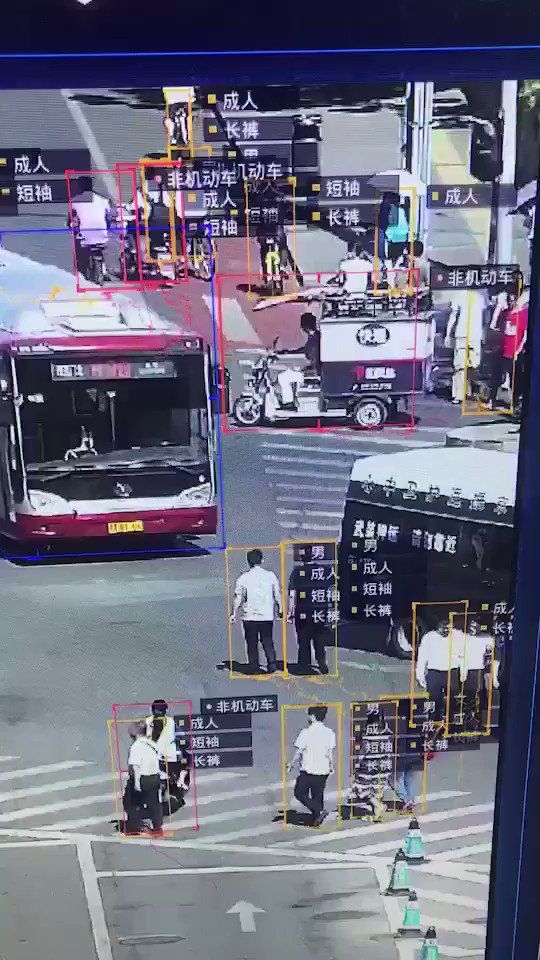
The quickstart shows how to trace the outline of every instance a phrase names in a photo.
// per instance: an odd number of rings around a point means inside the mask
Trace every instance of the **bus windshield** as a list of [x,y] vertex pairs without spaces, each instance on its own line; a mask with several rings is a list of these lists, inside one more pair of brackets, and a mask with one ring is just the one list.
[[202,356],[117,361],[109,358],[89,363],[86,358],[52,363],[47,359],[22,359],[17,366],[19,391],[22,396],[21,417],[24,461],[29,472],[80,467],[101,469],[127,462],[134,466],[155,461],[184,463],[189,460],[201,458],[207,432],[203,366]]

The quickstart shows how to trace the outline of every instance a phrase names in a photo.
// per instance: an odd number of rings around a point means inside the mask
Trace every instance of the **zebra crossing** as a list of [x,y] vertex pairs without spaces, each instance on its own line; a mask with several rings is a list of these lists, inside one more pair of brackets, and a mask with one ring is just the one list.
[[[293,860],[307,856],[322,861],[328,859],[373,866],[382,894],[387,887],[392,860],[407,831],[407,818],[400,817],[378,823],[365,823],[357,820],[339,821],[338,814],[339,790],[328,790],[327,799],[330,815],[320,831],[294,824],[296,819],[289,809],[286,827],[283,821],[283,784],[281,779],[263,782],[251,772],[233,771],[198,772],[184,808],[165,824],[176,842],[188,839],[191,846],[200,842],[203,849],[263,852]],[[482,957],[487,911],[493,804],[477,802],[466,790],[448,790],[428,793],[420,820],[427,862],[410,868],[411,882],[420,903],[422,926],[436,926],[441,957]],[[0,836],[4,841],[30,835],[35,839],[76,835],[106,840],[116,836],[112,825],[118,814],[110,773],[97,769],[97,765],[80,759],[30,766],[18,757],[0,757]],[[391,928],[396,931],[402,922],[405,903],[399,898],[383,898]],[[401,960],[415,960],[409,943],[398,943]],[[292,797],[292,778],[287,784],[287,802]],[[197,824],[197,834],[190,831]]]
[[409,449],[421,449],[444,444],[447,428],[426,426],[411,433],[397,429],[379,434],[352,438],[350,434],[325,433],[303,436],[297,431],[279,431],[279,435],[266,433],[260,444],[265,474],[274,497],[276,520],[279,527],[287,534],[305,536],[313,533],[330,537],[339,537],[344,504],[352,466],[357,458]]

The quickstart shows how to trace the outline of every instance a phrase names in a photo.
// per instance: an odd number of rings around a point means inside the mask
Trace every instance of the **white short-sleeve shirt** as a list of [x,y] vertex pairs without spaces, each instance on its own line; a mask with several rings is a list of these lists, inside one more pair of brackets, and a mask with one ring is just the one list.
[[310,726],[302,730],[295,741],[295,747],[301,754],[300,770],[313,775],[329,775],[331,767],[332,752],[336,746],[336,736],[333,730],[320,721],[314,721]]

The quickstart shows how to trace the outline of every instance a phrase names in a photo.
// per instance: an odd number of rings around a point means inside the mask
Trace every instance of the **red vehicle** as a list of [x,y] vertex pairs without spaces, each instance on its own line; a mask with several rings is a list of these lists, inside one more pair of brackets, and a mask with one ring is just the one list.
[[18,541],[39,542],[68,538],[107,537],[120,534],[215,534],[217,523],[213,422],[210,401],[210,360],[208,350],[200,338],[187,334],[149,309],[142,299],[140,305],[121,295],[114,298],[42,301],[34,310],[19,315],[13,328],[0,334],[0,532]]

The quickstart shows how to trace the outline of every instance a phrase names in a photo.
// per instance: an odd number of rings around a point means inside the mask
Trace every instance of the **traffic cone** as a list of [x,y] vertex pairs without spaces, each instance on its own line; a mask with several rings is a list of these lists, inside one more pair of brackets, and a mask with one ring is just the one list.
[[409,870],[406,858],[401,848],[396,853],[392,867],[389,885],[384,894],[388,896],[399,896],[408,895],[410,891],[409,884]]
[[439,960],[439,951],[435,927],[429,927],[426,932],[420,954],[419,960]]
[[426,862],[423,850],[423,842],[417,819],[413,818],[409,824],[408,833],[403,842],[402,847],[405,858],[410,863],[419,863]]
[[404,917],[402,925],[398,930],[398,936],[403,937],[417,937],[421,936],[420,918],[420,911],[416,893],[413,889],[409,894],[408,902],[405,908]]

